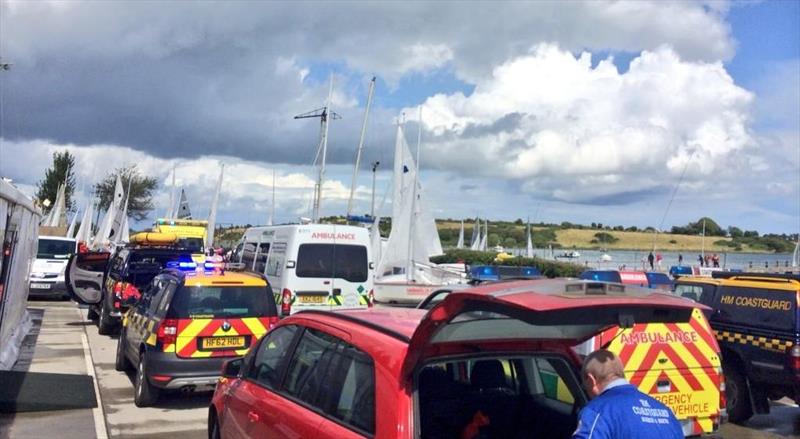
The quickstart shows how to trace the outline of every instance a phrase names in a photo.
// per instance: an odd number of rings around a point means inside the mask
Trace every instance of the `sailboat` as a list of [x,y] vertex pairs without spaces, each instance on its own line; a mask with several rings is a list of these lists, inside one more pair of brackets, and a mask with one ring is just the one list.
[[797,269],[800,265],[800,234],[798,234],[798,239],[795,248],[793,252],[792,263],[792,268]]
[[470,250],[476,251],[480,250],[481,232],[481,228],[480,221],[477,217],[473,225],[473,229],[471,241]]
[[464,247],[464,224],[462,219],[457,243],[455,248],[461,249],[465,248]]
[[479,243],[478,250],[481,251],[485,251],[487,250],[488,238],[488,220],[485,220],[484,225],[484,230],[483,234]]
[[534,252],[531,233],[531,229],[530,222],[528,222],[527,227],[526,236],[527,234],[526,256],[528,258],[533,258],[534,256]]
[[376,302],[410,303],[418,302],[435,290],[445,285],[464,282],[465,271],[429,263],[429,257],[443,253],[434,218],[426,208],[424,201],[424,193],[418,178],[418,169],[404,136],[402,126],[398,125],[395,148],[393,189],[392,226],[390,234],[376,271],[374,286]]

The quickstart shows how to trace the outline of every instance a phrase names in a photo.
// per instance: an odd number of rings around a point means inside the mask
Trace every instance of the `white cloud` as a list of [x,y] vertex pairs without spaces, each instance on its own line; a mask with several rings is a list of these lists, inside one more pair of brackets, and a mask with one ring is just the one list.
[[[440,168],[492,177],[517,179],[526,190],[544,197],[574,202],[591,202],[596,198],[656,190],[676,183],[689,159],[688,180],[700,181],[712,177],[717,181],[735,177],[734,169],[743,165],[736,154],[755,146],[748,127],[752,94],[736,85],[720,63],[686,62],[666,46],[643,54],[631,62],[629,72],[620,74],[610,59],[602,60],[593,68],[589,52],[576,57],[552,44],[536,45],[530,54],[512,59],[495,68],[491,79],[479,83],[470,97],[460,94],[432,96],[423,105],[423,123],[432,136],[426,138],[425,162]],[[408,114],[415,115],[414,109],[405,109]]]

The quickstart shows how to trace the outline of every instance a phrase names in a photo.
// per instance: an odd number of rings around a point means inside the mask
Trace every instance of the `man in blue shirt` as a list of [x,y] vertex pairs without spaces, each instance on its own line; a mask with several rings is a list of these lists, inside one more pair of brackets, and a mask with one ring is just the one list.
[[585,389],[592,399],[580,412],[578,426],[573,435],[573,439],[683,439],[684,435],[680,424],[670,409],[655,399],[641,392],[634,386],[628,383],[624,377],[624,368],[619,358],[613,353],[607,350],[601,349],[590,354],[586,357],[582,371]]

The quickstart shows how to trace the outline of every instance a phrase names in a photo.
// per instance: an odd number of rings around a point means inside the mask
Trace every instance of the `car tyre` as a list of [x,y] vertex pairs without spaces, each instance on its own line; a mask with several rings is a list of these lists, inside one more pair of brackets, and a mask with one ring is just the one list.
[[131,365],[129,361],[125,355],[125,350],[123,344],[126,336],[124,328],[119,336],[116,350],[115,363],[115,370],[123,372],[127,371],[131,369]]
[[724,370],[726,390],[727,410],[729,420],[734,423],[741,423],[746,421],[752,417],[753,413],[753,409],[750,400],[749,389],[747,381],[744,375],[738,368],[731,367]]
[[160,390],[152,385],[147,377],[147,362],[146,353],[142,351],[137,367],[134,382],[134,402],[137,407],[145,407],[152,406],[158,399]]
[[[209,439],[221,439],[220,426],[216,414],[212,411],[209,416],[208,427],[208,435]],[[213,408],[210,410],[214,410]]]
[[98,333],[101,335],[113,335],[116,331],[116,322],[114,322],[110,315],[107,307],[105,303],[101,305],[99,318],[98,319]]

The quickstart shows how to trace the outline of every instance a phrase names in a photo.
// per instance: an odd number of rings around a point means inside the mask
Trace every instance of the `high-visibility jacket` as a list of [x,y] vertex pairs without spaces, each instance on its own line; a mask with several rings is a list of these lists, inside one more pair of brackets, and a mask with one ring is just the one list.
[[578,428],[573,435],[573,439],[635,439],[639,438],[656,439],[684,439],[681,425],[669,408],[655,399],[641,392],[634,386],[630,384],[623,384],[607,389],[592,400],[580,411]]

